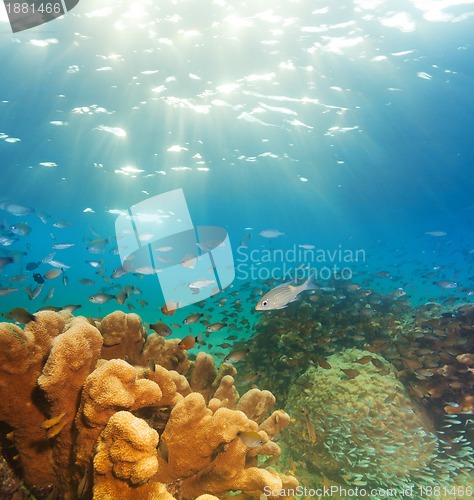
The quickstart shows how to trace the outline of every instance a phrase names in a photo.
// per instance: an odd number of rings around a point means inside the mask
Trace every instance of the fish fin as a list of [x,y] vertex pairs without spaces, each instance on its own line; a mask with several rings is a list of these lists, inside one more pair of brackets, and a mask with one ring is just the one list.
[[302,286],[302,290],[318,290],[319,288],[319,286],[315,283],[314,278],[315,280],[315,274],[313,271],[308,278]]

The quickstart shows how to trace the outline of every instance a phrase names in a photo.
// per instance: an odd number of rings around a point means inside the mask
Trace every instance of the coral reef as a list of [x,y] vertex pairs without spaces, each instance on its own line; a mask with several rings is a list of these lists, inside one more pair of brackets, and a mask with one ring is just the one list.
[[238,387],[250,386],[254,383],[272,392],[279,401],[284,402],[288,394],[288,388],[295,379],[304,372],[314,363],[323,365],[327,357],[343,348],[350,347],[368,348],[381,351],[383,346],[375,344],[382,339],[390,339],[398,325],[396,320],[411,312],[410,306],[402,299],[394,300],[392,295],[383,295],[364,289],[352,282],[336,281],[325,291],[314,292],[290,304],[284,309],[269,312],[264,314],[255,326],[256,332],[248,344],[234,344],[233,349],[249,348],[251,352],[246,356],[244,366],[239,368]]
[[405,488],[413,484],[424,485],[448,485],[457,473],[472,472],[472,461],[469,457],[469,447],[459,444],[459,449],[450,456],[448,451],[451,447],[436,434],[432,418],[418,401],[412,399],[408,391],[396,377],[397,370],[382,357],[369,351],[352,348],[330,356],[325,367],[310,367],[290,388],[286,409],[297,421],[285,431],[284,441],[290,442],[299,453],[294,459],[302,459],[310,470],[322,472],[330,480],[355,486],[390,488]]
[[[27,498],[20,493],[18,470],[21,471],[21,484],[30,489],[37,498],[79,498],[93,495],[95,499],[142,498],[211,500],[225,498],[228,492],[241,492],[236,498],[259,498],[266,486],[275,492],[298,486],[295,478],[275,471],[262,463],[265,456],[275,462],[280,454],[280,448],[273,439],[291,420],[283,410],[277,410],[265,418],[276,402],[271,392],[254,389],[240,397],[234,385],[235,367],[224,362],[217,371],[212,356],[200,352],[193,364],[177,345],[177,340],[165,340],[156,333],[146,336],[139,316],[116,311],[98,322],[60,312],[43,311],[36,314],[36,321],[30,321],[23,330],[12,323],[0,323],[0,414],[2,443],[9,441],[15,454],[3,453],[2,488],[6,498]],[[257,431],[260,441],[251,445],[239,436]]]

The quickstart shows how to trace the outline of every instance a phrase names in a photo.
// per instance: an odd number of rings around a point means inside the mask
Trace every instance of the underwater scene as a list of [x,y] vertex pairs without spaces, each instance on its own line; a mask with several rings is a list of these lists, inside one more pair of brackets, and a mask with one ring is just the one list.
[[322,499],[461,499],[474,497],[474,149],[474,0],[242,0],[101,1],[75,0],[5,0],[0,7],[0,167],[0,500],[105,499],[209,500]]

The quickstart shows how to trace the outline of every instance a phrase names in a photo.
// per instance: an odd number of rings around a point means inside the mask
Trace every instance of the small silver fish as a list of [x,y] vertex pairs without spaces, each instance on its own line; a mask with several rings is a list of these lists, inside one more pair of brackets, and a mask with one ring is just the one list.
[[87,249],[90,253],[94,254],[98,254],[103,253],[105,247],[108,243],[109,242],[107,238],[98,238],[96,239],[91,241],[87,247]]
[[72,313],[79,308],[83,307],[79,304],[80,305],[67,305],[61,308],[61,310],[67,311],[71,313]]
[[224,358],[224,362],[231,363],[231,364],[236,363],[244,359],[247,354],[249,353],[249,349],[244,349],[246,350],[240,350],[234,351],[229,354]]
[[227,326],[227,324],[223,323],[215,323],[208,326],[207,326],[206,330],[208,333],[212,333],[218,331]]
[[9,204],[5,202],[1,202],[3,203],[0,203],[0,209],[6,210],[7,211],[11,214],[15,216],[23,216],[32,213],[34,210],[31,208],[16,204]]
[[57,228],[62,229],[69,227],[72,224],[64,220],[60,220],[54,223],[53,222],[53,226]]
[[98,293],[89,297],[89,301],[95,304],[103,304],[113,299],[116,299],[116,296],[110,294],[102,293]]
[[111,277],[114,279],[120,278],[121,277],[128,273],[122,266],[120,266],[113,270]]
[[47,224],[47,219],[52,217],[50,215],[44,212],[36,211],[36,213],[35,213],[44,224]]
[[308,290],[314,290],[320,288],[314,283],[313,279],[314,275],[311,275],[303,284],[298,286],[294,281],[282,284],[274,288],[265,294],[258,302],[255,309],[260,311],[280,309],[285,308],[290,303],[296,300],[301,292]]
[[30,300],[34,300],[41,292],[43,288],[44,284],[42,283],[33,289],[29,288],[24,288],[24,289],[27,293]]
[[104,262],[104,260],[102,259],[98,261],[84,261],[92,267],[97,268],[102,266]]
[[71,267],[61,262],[54,260],[50,260],[49,262],[49,266],[50,265],[57,268],[64,269],[68,269]]
[[52,248],[56,250],[61,250],[70,248],[76,245],[73,243],[63,243],[61,244],[56,244],[52,245]]
[[203,315],[203,313],[194,313],[188,316],[183,320],[183,324],[188,325],[190,325],[196,323]]
[[31,229],[30,227],[27,223],[21,222],[20,223],[12,225],[10,228],[11,232],[19,236],[26,236],[31,233]]
[[272,238],[277,238],[281,236],[285,236],[285,234],[284,233],[274,229],[268,229],[260,232],[259,235],[265,238],[274,239]]
[[441,280],[433,282],[433,284],[440,287],[440,288],[447,289],[453,289],[458,287],[460,285],[456,282],[451,280]]

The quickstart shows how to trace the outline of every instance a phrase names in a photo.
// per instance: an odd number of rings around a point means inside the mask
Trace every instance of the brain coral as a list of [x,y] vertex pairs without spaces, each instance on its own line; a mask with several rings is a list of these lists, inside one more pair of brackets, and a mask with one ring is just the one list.
[[406,487],[412,484],[440,484],[439,469],[439,452],[440,442],[434,432],[431,420],[424,408],[411,400],[407,391],[395,375],[396,369],[383,358],[370,352],[356,349],[348,349],[327,358],[330,368],[311,367],[291,386],[286,409],[296,420],[295,424],[288,428],[286,441],[292,444],[293,455],[303,458],[309,469],[321,472],[331,480],[359,486],[387,487]]

